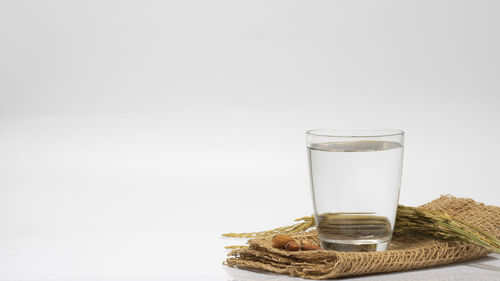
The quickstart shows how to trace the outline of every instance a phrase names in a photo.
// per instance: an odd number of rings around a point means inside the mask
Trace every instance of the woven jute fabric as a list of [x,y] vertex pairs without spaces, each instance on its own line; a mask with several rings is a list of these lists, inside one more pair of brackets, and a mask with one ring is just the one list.
[[[320,250],[316,251],[301,251],[293,252],[274,248],[271,243],[271,238],[249,240],[249,247],[231,251],[225,264],[234,267],[262,270],[310,279],[331,279],[339,277],[409,270],[429,267],[471,260],[488,254],[489,252],[478,246],[462,242],[446,241],[418,235],[398,235],[393,238],[387,251],[381,252],[344,252]],[[453,217],[474,225],[500,239],[500,207],[483,205],[471,199],[457,198],[450,196],[441,196],[441,197],[420,207],[430,210],[446,213]],[[309,239],[318,242],[317,231],[313,230],[295,235],[296,240]]]

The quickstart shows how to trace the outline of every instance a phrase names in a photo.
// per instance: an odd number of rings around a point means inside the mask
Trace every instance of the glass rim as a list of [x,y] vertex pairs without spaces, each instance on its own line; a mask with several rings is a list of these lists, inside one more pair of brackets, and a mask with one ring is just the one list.
[[[377,128],[357,128],[339,129],[321,128],[317,128],[319,129],[314,129],[306,131],[306,135],[325,137],[348,138],[373,137],[387,137],[391,136],[404,135],[405,133],[404,131],[399,129]],[[366,133],[367,132],[374,132],[372,133]],[[355,132],[361,132],[357,134]],[[365,133],[360,133],[364,131]]]

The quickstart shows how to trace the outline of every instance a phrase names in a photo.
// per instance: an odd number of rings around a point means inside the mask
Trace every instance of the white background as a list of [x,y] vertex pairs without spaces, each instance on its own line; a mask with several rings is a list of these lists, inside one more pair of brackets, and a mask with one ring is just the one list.
[[224,245],[242,243],[219,238],[220,232],[253,231],[284,225],[296,217],[313,213],[308,183],[304,131],[315,128],[384,127],[402,129],[407,133],[400,203],[417,206],[446,193],[500,206],[498,162],[500,155],[500,1],[419,0],[281,1],[268,0],[234,1],[0,1],[0,280],[48,279],[151,278],[211,277],[215,280],[230,280],[221,264],[225,254]]

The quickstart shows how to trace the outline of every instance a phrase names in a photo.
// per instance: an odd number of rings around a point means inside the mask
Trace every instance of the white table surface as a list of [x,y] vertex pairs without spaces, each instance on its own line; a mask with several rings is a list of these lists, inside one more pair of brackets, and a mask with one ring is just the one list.
[[[188,233],[184,231],[173,231],[169,233],[120,233],[96,235],[48,235],[26,236],[18,235],[9,237],[5,236],[0,237],[0,281],[41,280],[185,280],[231,280],[238,281],[261,280],[297,280],[301,279],[282,275],[230,268],[221,264],[228,252],[222,246],[240,243],[231,239],[219,238],[216,231],[209,233]],[[500,280],[500,255],[492,255],[468,262],[414,271],[347,278],[341,280],[496,280]]]

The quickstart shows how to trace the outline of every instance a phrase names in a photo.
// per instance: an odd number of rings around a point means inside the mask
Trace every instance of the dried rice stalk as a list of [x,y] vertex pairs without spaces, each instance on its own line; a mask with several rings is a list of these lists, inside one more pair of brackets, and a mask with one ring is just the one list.
[[398,233],[430,235],[440,239],[461,241],[474,244],[482,247],[490,251],[500,254],[500,241],[488,233],[473,225],[469,224],[443,213],[428,210],[421,208],[410,207],[399,205],[394,232]]
[[[395,233],[429,235],[439,239],[462,241],[474,244],[482,247],[490,251],[500,254],[500,240],[475,226],[464,222],[443,213],[427,210],[422,208],[410,207],[399,205],[396,220],[394,231]],[[228,237],[257,238],[269,237],[278,233],[291,234],[295,234],[309,229],[315,227],[315,223],[314,216],[301,217],[293,221],[302,221],[290,226],[281,227],[266,231],[243,233],[227,233],[222,235]],[[231,248],[243,247],[241,246],[227,246]]]
[[314,216],[310,215],[312,216],[308,216],[295,219],[294,221],[303,221],[298,223],[288,226],[281,227],[270,230],[257,232],[241,233],[227,233],[221,235],[227,237],[242,238],[262,238],[271,236],[279,233],[288,234],[293,234],[304,231],[308,230],[310,228],[315,227],[315,223]]

